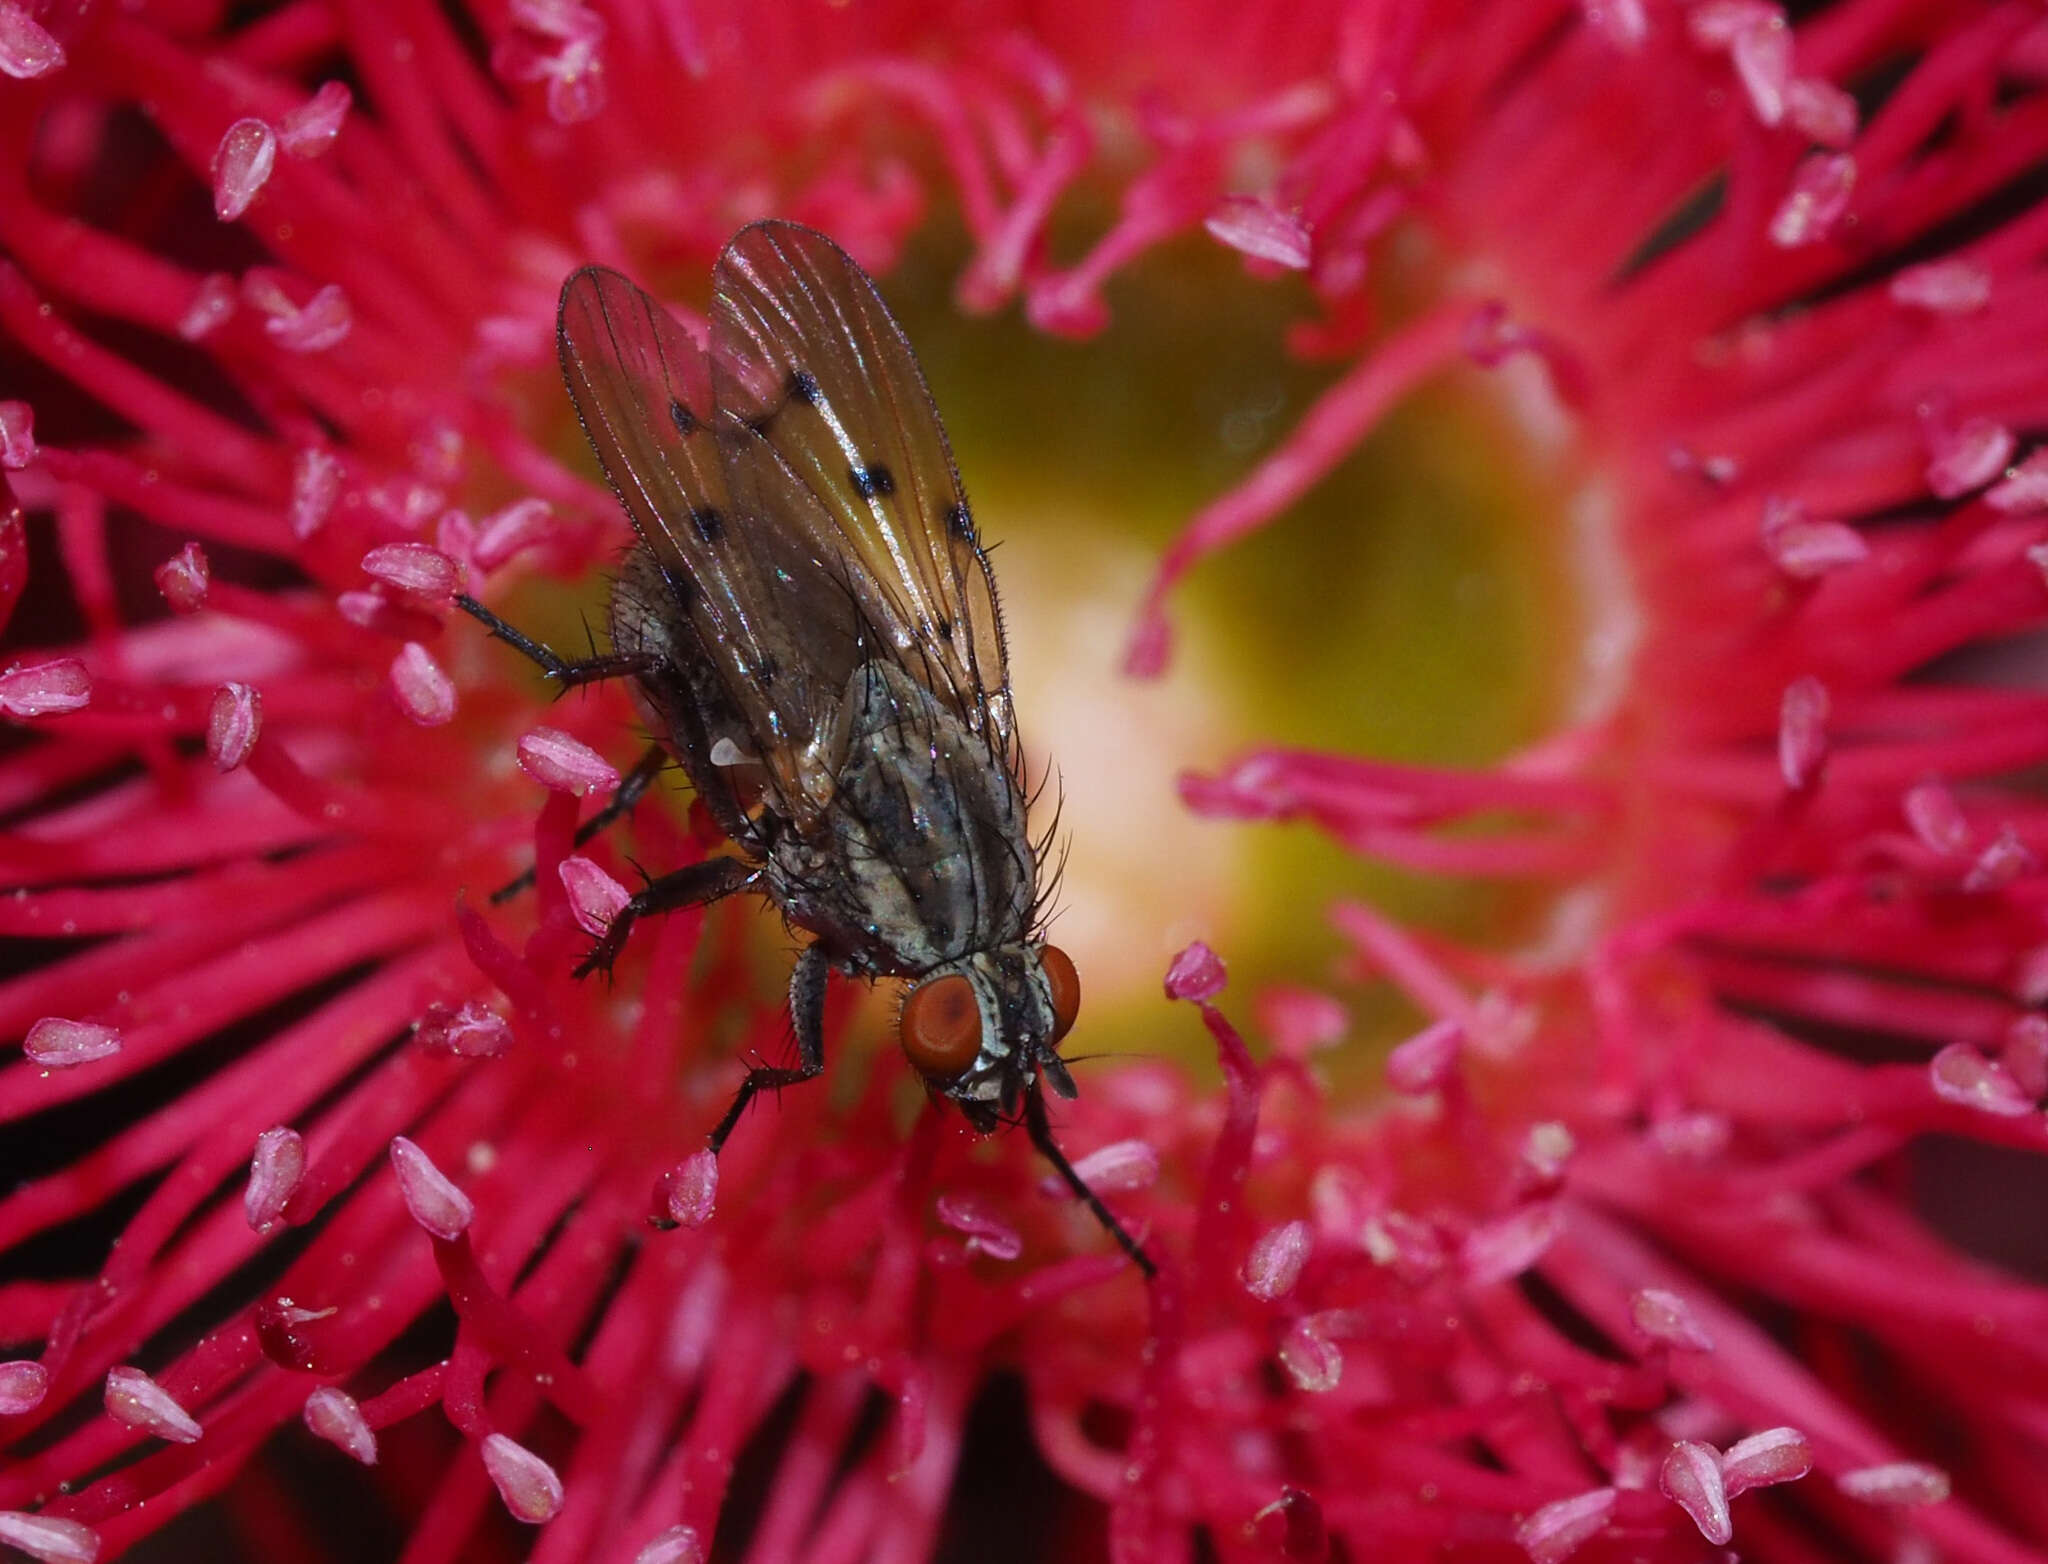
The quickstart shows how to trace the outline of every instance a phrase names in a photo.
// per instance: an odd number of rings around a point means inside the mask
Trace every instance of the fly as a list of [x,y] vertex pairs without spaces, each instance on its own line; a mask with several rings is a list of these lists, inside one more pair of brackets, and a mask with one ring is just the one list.
[[609,655],[567,662],[464,596],[458,604],[565,686],[623,676],[736,852],[655,878],[617,914],[577,974],[610,967],[636,918],[756,890],[812,936],[792,971],[789,999],[799,1062],[751,1069],[708,1142],[718,1152],[756,1093],[805,1082],[824,1070],[823,1013],[828,971],[910,980],[897,1025],[900,1045],[927,1085],[984,1134],[1020,1114],[1034,1143],[1148,1278],[1156,1268],[1057,1147],[1043,1092],[1073,1098],[1076,1088],[1056,1049],[1078,1014],[1079,980],[1072,959],[1039,935],[1044,847],[1026,830],[1027,795],[995,585],[939,416],[907,340],[866,273],[830,238],[795,223],[766,220],[740,230],[716,263],[708,351],[627,277],[597,265],[572,273],[561,291],[557,341],[564,377],[584,429],[638,536],[612,592]]

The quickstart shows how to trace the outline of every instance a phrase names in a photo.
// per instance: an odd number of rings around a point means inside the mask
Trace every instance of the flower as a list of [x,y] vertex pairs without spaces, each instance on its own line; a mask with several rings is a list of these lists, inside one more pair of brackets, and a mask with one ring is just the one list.
[[[184,8],[0,4],[0,317],[11,374],[0,412],[0,603],[10,609],[0,927],[27,942],[0,993],[24,1057],[0,1070],[17,1176],[0,1204],[0,1541],[43,1561],[109,1557],[214,1502],[264,1555],[354,1549],[330,1519],[353,1503],[425,1561],[531,1547],[536,1558],[918,1557],[1043,1534],[1058,1556],[1269,1558],[1859,1556],[1925,1551],[1988,1564],[2047,1552],[2048,1290],[1946,1239],[1907,1181],[1930,1144],[2006,1154],[2019,1174],[1966,1173],[1966,1198],[2038,1182],[2048,1078],[2041,813],[2025,778],[2048,751],[2024,642],[2048,610],[2035,201],[2048,31],[2025,5],[1844,0],[1791,17],[1765,0],[1628,0],[1009,14],[519,0],[504,9],[288,7],[226,27]],[[1207,943],[1180,952],[1148,1033],[1208,1032],[1223,1087],[1159,1061],[1098,1072],[1060,1129],[1085,1175],[1162,1264],[1149,1288],[1013,1135],[982,1143],[904,1102],[894,1064],[786,1095],[713,1161],[701,1148],[744,1053],[775,1054],[787,1024],[736,914],[677,913],[635,936],[612,989],[569,972],[624,899],[625,846],[576,831],[635,771],[616,688],[544,708],[519,662],[449,613],[458,589],[545,617],[620,543],[615,506],[582,469],[549,360],[555,287],[585,257],[692,279],[740,222],[772,210],[813,222],[883,269],[931,202],[954,205],[974,249],[956,297],[1076,337],[1111,325],[1105,285],[1150,248],[1193,235],[1306,284],[1293,349],[1340,368],[1290,433],[1167,549],[1127,654],[1139,674],[1169,665],[1184,577],[1288,510],[1425,382],[1485,382],[1542,468],[1508,520],[1577,564],[1584,612],[1568,709],[1542,741],[1468,769],[1274,744],[1187,771],[1181,794],[1221,842],[1245,822],[1298,821],[1350,857],[1526,887],[1546,916],[1540,941],[1414,927],[1358,895],[1332,909],[1350,993],[1384,981],[1416,1012],[1407,1040],[1370,1034],[1319,970],[1243,997]],[[716,834],[643,806],[627,840],[649,863],[685,863]],[[997,1373],[1022,1379],[1033,1458],[979,1427]],[[1048,229],[1108,189],[1115,214],[1063,265]],[[1032,1459],[1056,1475],[1042,1506],[972,1498]],[[288,1441],[322,1492],[306,1504],[262,1453]],[[1191,866],[1149,866],[1171,901]],[[530,893],[488,897],[532,860]]]

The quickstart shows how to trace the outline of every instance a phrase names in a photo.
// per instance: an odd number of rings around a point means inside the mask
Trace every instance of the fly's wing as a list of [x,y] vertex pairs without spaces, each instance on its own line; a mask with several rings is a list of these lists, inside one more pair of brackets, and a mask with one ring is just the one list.
[[749,514],[728,488],[718,447],[709,372],[703,351],[657,301],[615,271],[592,266],[571,274],[561,293],[558,345],[565,381],[598,458],[730,701],[753,734],[753,754],[764,768],[770,806],[802,826],[815,819],[821,802],[814,767],[855,660],[856,612],[837,576],[817,555],[805,534],[774,515]]
[[964,721],[1015,774],[1019,770],[1004,643],[994,585],[940,420],[909,344],[866,273],[832,240],[799,224],[766,220],[746,227],[727,246],[714,273],[711,368],[727,482],[738,503],[770,512],[806,532],[816,557],[833,563],[859,612],[865,657],[888,656]]

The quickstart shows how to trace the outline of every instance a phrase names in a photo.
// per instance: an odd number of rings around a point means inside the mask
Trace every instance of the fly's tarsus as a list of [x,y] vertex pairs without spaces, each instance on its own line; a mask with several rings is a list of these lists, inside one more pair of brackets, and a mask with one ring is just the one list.
[[[666,750],[659,744],[649,746],[606,803],[576,830],[572,839],[574,847],[582,847],[634,808],[661,772],[670,762]],[[519,875],[492,893],[489,899],[491,905],[501,905],[535,884],[536,870],[530,866]]]

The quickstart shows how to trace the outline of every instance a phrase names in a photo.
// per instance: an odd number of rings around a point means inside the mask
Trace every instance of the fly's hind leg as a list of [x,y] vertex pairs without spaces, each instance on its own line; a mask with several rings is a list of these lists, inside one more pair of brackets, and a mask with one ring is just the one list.
[[750,885],[760,872],[758,868],[740,859],[724,856],[709,858],[649,881],[615,913],[603,936],[573,972],[580,979],[599,969],[608,973],[638,918],[713,902]]
[[[614,791],[612,797],[574,832],[573,845],[580,848],[634,808],[670,760],[660,744],[651,745]],[[524,872],[492,893],[489,899],[492,905],[500,905],[535,884],[536,872],[530,865]]]
[[796,1067],[757,1067],[749,1071],[728,1110],[709,1136],[709,1148],[716,1155],[738,1122],[752,1097],[761,1090],[776,1090],[810,1080],[824,1071],[823,1026],[829,959],[816,943],[801,952],[791,977],[790,1006],[800,1062]]

